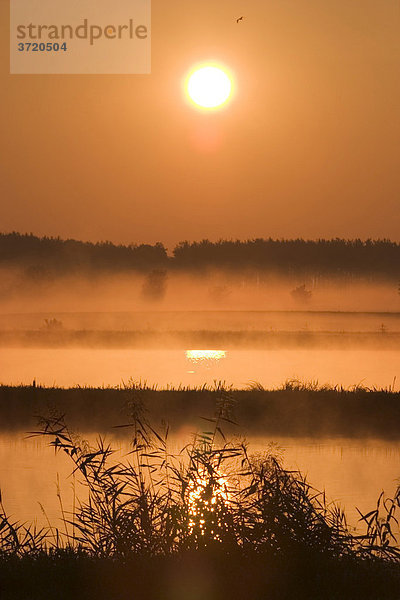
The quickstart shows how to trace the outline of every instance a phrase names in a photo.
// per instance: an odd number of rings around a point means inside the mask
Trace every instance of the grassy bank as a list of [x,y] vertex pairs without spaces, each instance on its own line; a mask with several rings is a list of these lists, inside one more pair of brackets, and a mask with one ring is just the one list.
[[[386,439],[398,439],[400,428],[400,391],[370,389],[359,387],[349,390],[338,388],[320,387],[316,384],[303,384],[296,382],[290,382],[275,390],[265,390],[256,384],[249,390],[228,390],[234,406],[235,416],[244,431],[250,434],[303,437],[372,437]],[[24,386],[0,386],[0,429],[25,431],[32,428],[35,422],[34,415],[47,413],[49,408],[55,408],[66,414],[72,427],[85,431],[104,432],[110,431],[114,425],[124,422],[133,396],[139,396],[155,423],[166,420],[175,428],[188,423],[192,424],[202,415],[213,413],[218,392],[217,388],[159,390],[141,385],[130,384],[123,388],[73,388],[67,389]]]

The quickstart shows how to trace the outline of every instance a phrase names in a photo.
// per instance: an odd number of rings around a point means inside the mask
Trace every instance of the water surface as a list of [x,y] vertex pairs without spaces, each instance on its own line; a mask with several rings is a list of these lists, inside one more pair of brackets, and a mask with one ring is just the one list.
[[[155,349],[145,349],[61,348],[57,349],[35,348],[0,348],[0,384],[31,384],[34,379],[42,385],[67,387],[77,385],[99,386],[106,385],[116,386],[131,380],[157,384],[159,389],[171,385],[199,386],[205,383],[212,384],[216,380],[222,380],[238,388],[246,387],[250,382],[258,381],[267,389],[278,386],[288,379],[298,379],[302,381],[317,381],[321,384],[341,385],[345,387],[361,384],[370,387],[390,387],[396,378],[400,382],[400,351],[392,350],[351,349],[347,350],[301,349],[263,350],[245,349],[227,350],[223,348]],[[193,358],[193,350],[208,351],[209,355],[199,359]]]

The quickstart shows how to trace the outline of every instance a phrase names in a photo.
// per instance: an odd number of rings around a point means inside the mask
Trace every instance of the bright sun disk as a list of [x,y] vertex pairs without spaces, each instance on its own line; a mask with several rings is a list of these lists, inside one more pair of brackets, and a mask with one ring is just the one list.
[[207,65],[198,68],[188,76],[186,87],[187,93],[190,99],[197,105],[204,108],[215,108],[224,104],[229,98],[232,92],[232,80],[225,70],[215,66]]

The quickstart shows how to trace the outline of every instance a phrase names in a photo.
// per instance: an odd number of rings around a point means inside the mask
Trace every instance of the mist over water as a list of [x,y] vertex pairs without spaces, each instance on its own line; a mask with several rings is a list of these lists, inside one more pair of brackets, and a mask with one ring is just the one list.
[[[0,384],[7,385],[122,387],[141,382],[158,388],[213,386],[217,380],[240,390],[259,384],[266,389],[279,388],[285,381],[294,380],[350,388],[357,386],[397,390],[400,379],[400,297],[395,284],[390,281],[371,282],[359,279],[284,277],[250,272],[236,273],[214,270],[201,273],[117,274],[33,279],[21,271],[8,269],[2,273],[0,289]],[[393,494],[399,474],[400,441],[392,436],[382,439],[369,433],[335,437],[324,431],[316,413],[314,434],[312,424],[303,422],[305,432],[291,436],[270,424],[263,435],[248,419],[247,428],[251,451],[262,451],[272,441],[282,450],[286,468],[302,470],[317,489],[325,489],[329,500],[335,500],[345,507],[351,527],[359,527],[356,506],[365,512],[372,509],[381,489]],[[65,457],[53,453],[42,439],[26,439],[26,433],[33,425],[33,414],[19,415],[26,428],[4,423],[0,435],[0,482],[7,508],[21,519],[43,521],[39,501],[52,521],[59,519],[58,479],[65,508],[72,505],[74,493],[71,466]],[[85,408],[74,410],[74,427],[86,438],[93,439],[101,422],[100,413],[111,399],[100,398],[92,406],[90,419]],[[188,420],[171,434],[172,451],[185,443],[198,424]],[[107,423],[107,435],[121,456],[129,451],[129,437],[111,432],[116,420]],[[257,422],[261,430],[264,417],[258,416]],[[199,417],[202,406],[195,406]],[[302,419],[299,407],[296,419]]]
[[[370,283],[362,279],[285,277],[247,270],[240,272],[209,270],[195,273],[154,271],[146,274],[130,273],[53,277],[16,269],[2,270],[0,301],[0,381],[5,384],[29,383],[34,379],[45,385],[116,385],[131,378],[159,385],[198,385],[220,379],[239,388],[254,380],[268,387],[277,386],[287,379],[297,378],[347,386],[363,383],[370,386],[389,386],[397,375],[396,364],[400,347],[400,295],[392,280]],[[221,360],[191,361],[184,352],[192,349],[226,351]]]
[[[348,386],[361,384],[387,388],[398,374],[400,342],[400,297],[393,282],[368,283],[359,279],[301,279],[244,271],[240,273],[214,270],[196,274],[154,271],[149,274],[93,275],[89,277],[29,278],[25,272],[10,272],[2,280],[3,292],[0,299],[0,381],[4,384],[29,384],[35,379],[39,384],[64,386],[83,385],[118,385],[131,379],[160,386],[173,385],[197,386],[219,380],[240,388],[256,380],[266,387],[276,387],[289,378]],[[191,350],[224,351],[222,356],[193,361],[186,353]]]
[[[242,271],[207,269],[197,271],[179,271],[157,270],[140,273],[134,271],[97,273],[93,272],[74,275],[31,272],[23,269],[1,267],[0,272],[0,310],[2,314],[53,312],[78,313],[99,313],[166,311],[270,311],[281,310],[383,312],[395,312],[400,310],[400,298],[395,280],[375,279],[356,277],[318,277],[301,273],[284,276],[271,272],[261,272],[248,269]],[[112,321],[105,321],[104,325],[112,326]],[[75,327],[80,325],[75,319]]]

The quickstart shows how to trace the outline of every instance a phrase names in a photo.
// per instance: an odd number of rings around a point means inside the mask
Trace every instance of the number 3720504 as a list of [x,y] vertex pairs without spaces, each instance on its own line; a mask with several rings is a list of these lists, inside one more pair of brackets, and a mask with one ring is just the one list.
[[56,42],[54,43],[52,42],[44,43],[26,42],[22,43],[18,43],[18,49],[20,52],[24,51],[43,52],[47,52],[56,51],[54,52],[63,51],[67,51],[67,46],[66,42],[60,44]]

